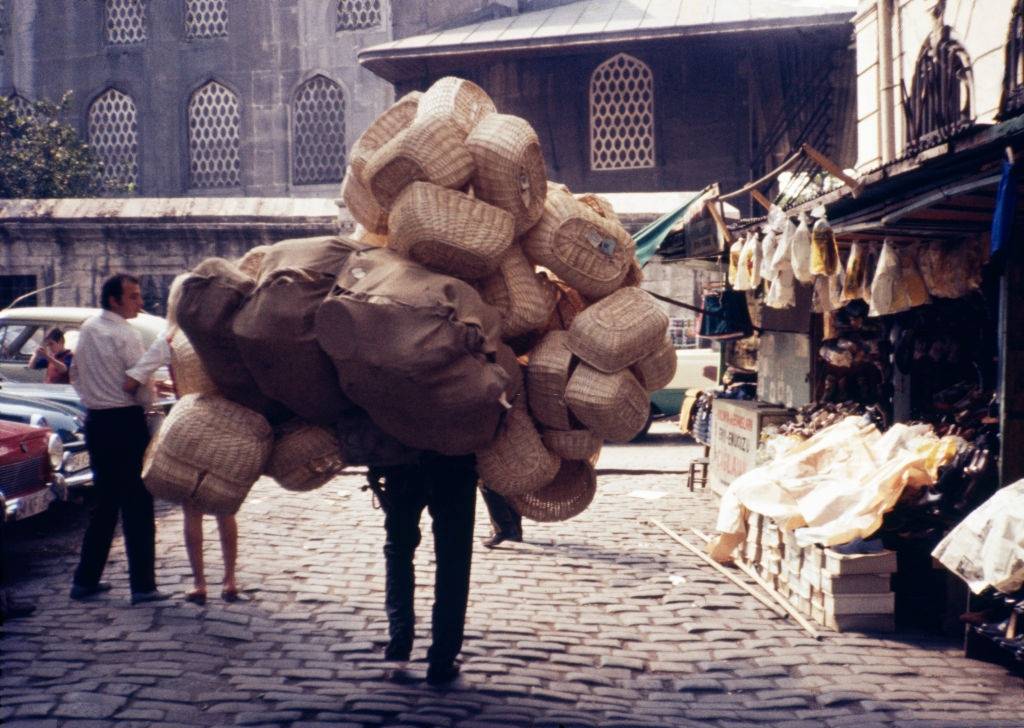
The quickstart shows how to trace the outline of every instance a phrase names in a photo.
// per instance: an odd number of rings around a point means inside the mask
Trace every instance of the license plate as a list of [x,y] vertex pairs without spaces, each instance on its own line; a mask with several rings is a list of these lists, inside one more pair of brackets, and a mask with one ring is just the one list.
[[20,519],[29,517],[45,511],[54,499],[49,487],[28,495],[18,498],[16,518]]
[[81,470],[88,468],[90,464],[89,454],[87,450],[83,450],[71,454],[67,460],[63,471],[67,474],[75,473]]

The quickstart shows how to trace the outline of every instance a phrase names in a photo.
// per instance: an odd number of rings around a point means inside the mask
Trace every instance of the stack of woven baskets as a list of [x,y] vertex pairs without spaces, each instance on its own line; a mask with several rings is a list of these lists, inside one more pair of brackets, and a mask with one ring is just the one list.
[[[505,496],[523,516],[540,521],[565,520],[585,510],[596,493],[594,466],[603,441],[627,442],[645,427],[650,410],[649,393],[666,385],[674,373],[675,353],[667,338],[668,318],[657,303],[637,286],[642,280],[633,242],[606,200],[594,195],[575,196],[564,186],[548,182],[538,137],[526,120],[498,113],[487,93],[469,81],[447,76],[422,93],[407,94],[373,122],[353,146],[341,190],[344,203],[358,223],[355,241],[385,248],[455,282],[501,315],[497,359],[510,380],[500,400],[508,409],[483,447],[474,446],[482,482]],[[359,356],[360,346],[324,340],[325,302],[365,273],[356,251],[317,311],[293,312],[294,338],[308,363],[318,361],[316,346],[328,353],[343,390],[358,406],[338,413],[339,423],[296,419],[271,427],[269,410],[253,411],[260,399],[206,384],[176,404],[150,454],[146,482],[156,494],[216,512],[236,511],[259,473],[273,474],[286,488],[308,489],[322,485],[350,462],[349,442],[377,443],[377,435],[403,441],[402,429],[360,400],[339,356]],[[181,309],[195,311],[182,325],[216,385],[229,374],[211,358],[232,345],[205,335],[203,317],[231,330],[253,318],[243,299],[235,322],[234,297],[270,302],[290,296],[258,293],[268,282],[265,262],[275,259],[273,247],[256,249],[232,266],[225,285],[213,286],[201,276],[226,264],[200,265],[193,272],[192,291],[215,290],[219,308],[215,317],[205,299],[186,300]],[[277,396],[266,383],[273,373],[242,357],[262,396],[296,413],[296,405]],[[286,278],[308,282],[304,292],[311,300],[310,275]],[[345,429],[353,420],[378,431]],[[250,289],[235,281],[235,273],[252,281]],[[330,322],[346,318],[342,310]]]

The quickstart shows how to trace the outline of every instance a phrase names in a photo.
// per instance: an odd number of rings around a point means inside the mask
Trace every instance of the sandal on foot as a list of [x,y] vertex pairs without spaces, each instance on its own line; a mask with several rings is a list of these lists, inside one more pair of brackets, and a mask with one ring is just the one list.
[[224,601],[230,603],[240,601],[240,593],[238,588],[224,588],[221,593],[221,596]]
[[196,589],[186,593],[185,598],[184,596],[185,601],[201,606],[205,605],[207,600],[207,595],[205,590]]

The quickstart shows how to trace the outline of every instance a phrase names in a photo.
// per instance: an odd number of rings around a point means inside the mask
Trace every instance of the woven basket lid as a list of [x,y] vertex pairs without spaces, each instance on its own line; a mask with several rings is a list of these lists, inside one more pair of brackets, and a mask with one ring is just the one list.
[[464,142],[465,136],[453,121],[445,117],[432,116],[416,121],[398,134],[372,155],[365,168],[364,179],[378,205],[388,212],[405,187],[417,180],[430,182],[438,186],[456,189],[463,187],[471,179],[474,169],[473,159]]
[[466,144],[474,159],[476,169],[473,179],[475,193],[479,198],[511,213],[515,221],[515,235],[521,235],[536,224],[543,213],[547,190],[546,169],[538,137],[531,125],[524,119],[514,116],[494,113],[481,120],[466,139]]
[[591,503],[596,493],[596,477],[594,469],[589,463],[580,461],[564,461],[551,483],[532,493],[511,497],[509,501],[514,510],[525,518],[540,522],[550,522],[563,521],[576,516],[583,512]]
[[271,246],[267,245],[259,245],[250,249],[240,258],[236,262],[237,268],[244,274],[254,279],[259,279],[260,265],[265,255]]
[[389,214],[389,247],[411,259],[437,271],[465,279],[481,278],[494,272],[513,241],[513,219],[510,213],[461,192],[425,182],[414,182],[404,189]]
[[415,91],[405,95],[375,119],[360,136],[353,145],[348,158],[350,167],[362,179],[366,165],[373,154],[397,134],[413,122],[422,93]]
[[560,430],[567,430],[572,428],[570,413],[565,401],[565,392],[574,364],[573,356],[568,347],[568,333],[563,331],[553,331],[547,333],[529,355],[527,374],[528,397],[530,410],[534,417],[547,427]]
[[606,373],[615,372],[631,365],[658,349],[665,340],[669,323],[668,316],[653,297],[636,286],[620,289],[589,307],[575,318],[569,330],[569,348],[586,363]]
[[417,121],[430,117],[446,118],[454,121],[461,131],[462,138],[466,137],[481,120],[488,115],[497,112],[494,103],[483,89],[470,81],[454,77],[443,77],[437,81],[420,97],[416,117]]
[[217,394],[217,388],[207,373],[199,356],[182,330],[177,328],[171,341],[171,364],[172,376],[176,393],[180,397],[190,394]]
[[499,310],[502,318],[502,337],[506,339],[517,337],[528,332],[545,327],[552,314],[556,301],[556,291],[544,275],[537,273],[518,246],[512,245],[504,255],[495,273],[481,280],[479,290],[484,300]]
[[381,234],[387,234],[387,212],[381,208],[374,198],[369,189],[349,167],[342,182],[341,191],[342,201],[354,219],[368,231],[372,233]]
[[600,453],[602,441],[596,434],[587,429],[561,430],[548,429],[543,433],[542,440],[545,446],[552,452],[565,460],[574,460],[589,461]]
[[285,489],[295,491],[309,491],[321,487],[343,471],[345,465],[335,433],[323,427],[302,423],[284,429],[275,439],[264,473],[273,478]]
[[607,374],[582,363],[575,368],[564,395],[568,406],[581,423],[602,439],[617,442],[628,442],[642,430],[650,413],[649,395],[628,370],[622,370],[613,374]]
[[668,386],[675,374],[677,363],[676,350],[671,341],[666,339],[659,348],[634,364],[631,369],[634,375],[643,387],[650,393]]
[[617,222],[602,217],[568,193],[563,192],[556,187],[549,187],[543,217],[522,239],[523,249],[532,262],[544,266],[587,298],[599,299],[619,288],[628,271],[635,246],[627,231]]
[[494,441],[486,449],[476,452],[478,473],[487,487],[504,496],[523,494],[541,488],[552,480],[557,472],[560,464],[559,458],[546,449],[521,397],[512,409],[507,412],[505,420]]

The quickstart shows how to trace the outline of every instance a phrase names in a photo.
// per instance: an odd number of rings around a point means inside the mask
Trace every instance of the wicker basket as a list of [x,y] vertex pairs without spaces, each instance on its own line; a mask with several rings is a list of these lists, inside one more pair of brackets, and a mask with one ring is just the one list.
[[649,395],[627,369],[609,375],[582,363],[575,368],[566,389],[565,398],[573,414],[589,429],[602,439],[617,442],[628,442],[643,429],[650,413]]
[[642,268],[635,256],[631,258],[629,269],[622,283],[623,287],[639,286],[644,281],[644,276]]
[[587,298],[599,299],[619,288],[628,271],[635,247],[631,237],[617,222],[602,217],[570,194],[549,186],[543,217],[521,240],[524,250],[533,263],[544,266]]
[[569,348],[586,363],[606,373],[616,372],[635,363],[657,350],[665,342],[669,321],[667,315],[652,296],[637,287],[626,287],[590,306],[576,317],[569,330]]
[[376,247],[388,247],[388,239],[387,235],[368,231],[365,227],[357,223],[350,237],[355,241]]
[[450,119],[455,122],[460,129],[463,140],[482,119],[488,115],[496,112],[496,107],[485,91],[477,85],[467,80],[454,77],[443,77],[434,83],[420,98],[416,116],[417,121],[430,117]]
[[545,448],[527,409],[520,398],[512,409],[508,411],[506,418],[495,439],[487,448],[476,453],[478,474],[489,488],[504,496],[521,495],[538,489],[551,482],[559,468],[560,459]]
[[528,122],[516,116],[500,114],[491,114],[480,121],[466,140],[466,144],[474,159],[476,169],[473,179],[474,190],[477,197],[511,213],[514,217],[516,237],[521,235],[536,224],[543,213],[547,190],[546,169],[537,134]]
[[171,341],[171,366],[174,385],[177,394],[180,398],[190,394],[217,394],[217,388],[207,373],[199,356],[182,330],[177,328]]
[[653,392],[667,386],[675,374],[677,362],[676,349],[669,340],[665,340],[659,348],[634,364],[631,369],[639,382],[648,392]]
[[414,182],[405,189],[396,201],[389,216],[389,248],[434,270],[465,279],[481,278],[495,272],[513,240],[513,219],[510,213],[460,192],[425,182]]
[[506,339],[513,338],[534,330],[543,328],[551,317],[556,301],[555,289],[542,274],[537,273],[518,246],[512,246],[502,258],[498,271],[480,282],[479,290],[484,300],[500,311],[502,320],[502,337]]
[[244,274],[254,279],[258,279],[262,260],[271,246],[267,245],[259,245],[250,249],[240,258],[236,262],[238,269]]
[[236,513],[263,469],[272,448],[272,433],[269,425],[262,415],[221,397],[208,395],[187,395],[177,402],[166,419],[147,459],[143,474],[147,488],[156,497],[179,503],[186,502],[205,513],[226,515]]
[[345,467],[337,437],[331,430],[316,425],[302,424],[285,430],[276,437],[264,473],[276,480],[285,489],[298,492],[314,490],[324,485],[340,473]]
[[553,331],[546,334],[530,354],[527,372],[527,387],[530,411],[537,420],[547,427],[559,430],[568,430],[572,428],[570,413],[565,401],[565,392],[573,367],[573,356],[568,347],[568,333],[563,331]]
[[352,169],[361,179],[365,179],[364,174],[365,168],[371,156],[400,132],[413,122],[422,93],[413,91],[405,95],[374,120],[352,146],[349,156],[349,163]]
[[509,502],[516,512],[526,518],[540,522],[554,522],[567,520],[583,512],[591,503],[596,493],[596,476],[593,468],[588,462],[574,461],[565,461],[552,482],[548,485],[532,493],[510,498]]
[[590,430],[583,429],[571,430],[556,430],[550,429],[543,433],[542,440],[545,446],[552,452],[565,460],[574,460],[589,461],[601,452],[602,440]]
[[555,330],[568,330],[578,314],[587,308],[587,302],[580,293],[564,282],[548,277],[548,281],[554,288],[556,299],[556,304],[551,316],[544,328],[548,331]]
[[389,211],[401,192],[412,182],[419,180],[454,189],[462,188],[471,179],[474,169],[473,159],[464,142],[464,135],[453,121],[442,117],[429,117],[415,122],[382,147],[371,157],[365,169],[364,179],[379,207]]
[[608,199],[602,196],[591,193],[584,193],[586,194],[576,195],[576,199],[587,206],[603,218],[617,222],[621,222]]
[[387,212],[380,207],[374,198],[369,189],[349,167],[342,182],[341,191],[342,200],[352,216],[368,233],[387,235]]

